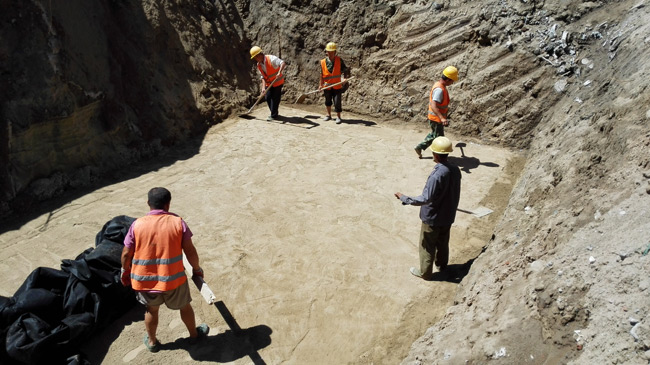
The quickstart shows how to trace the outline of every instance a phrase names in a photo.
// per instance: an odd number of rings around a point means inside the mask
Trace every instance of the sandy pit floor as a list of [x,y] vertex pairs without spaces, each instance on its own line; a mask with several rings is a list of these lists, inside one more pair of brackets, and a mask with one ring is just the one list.
[[[284,119],[266,123],[267,107],[262,105],[252,113],[255,119],[234,118],[212,128],[206,136],[197,155],[147,173],[97,189],[0,235],[0,295],[11,296],[31,271],[40,266],[59,268],[60,260],[74,257],[94,244],[95,235],[109,219],[117,215],[142,216],[147,212],[146,193],[153,186],[164,186],[172,192],[171,210],[184,218],[194,233],[194,238],[208,282],[220,302],[209,306],[192,286],[193,303],[198,323],[205,322],[212,328],[208,339],[199,345],[188,345],[182,338],[188,335],[177,313],[162,308],[158,332],[164,350],[156,354],[149,353],[141,342],[144,332],[141,308],[137,308],[93,338],[81,349],[93,363],[178,363],[198,361],[282,364],[398,363],[407,355],[410,344],[443,315],[453,299],[455,289],[488,239],[511,190],[522,157],[511,151],[464,141],[451,155],[463,172],[460,209],[451,233],[450,274],[428,282],[413,277],[407,269],[418,264],[419,207],[403,206],[393,195],[397,190],[408,195],[419,195],[434,164],[429,152],[420,161],[412,149],[426,135],[426,129],[344,113],[345,122],[339,125],[321,120],[323,108],[280,106]],[[491,208],[495,213],[480,217],[470,214],[480,208]],[[461,142],[451,127],[446,131],[454,143]]]

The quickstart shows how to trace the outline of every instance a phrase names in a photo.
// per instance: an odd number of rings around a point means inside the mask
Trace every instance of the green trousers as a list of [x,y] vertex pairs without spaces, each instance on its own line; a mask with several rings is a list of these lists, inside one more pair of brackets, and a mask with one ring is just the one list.
[[430,226],[423,222],[421,228],[419,253],[420,261],[420,271],[424,277],[429,277],[432,275],[433,263],[442,270],[447,269],[449,254],[449,242],[451,226],[438,227]]
[[428,148],[431,144],[434,139],[440,136],[444,136],[444,127],[441,123],[437,123],[429,120],[429,124],[432,130],[425,138],[423,141],[416,146],[417,149],[424,150]]

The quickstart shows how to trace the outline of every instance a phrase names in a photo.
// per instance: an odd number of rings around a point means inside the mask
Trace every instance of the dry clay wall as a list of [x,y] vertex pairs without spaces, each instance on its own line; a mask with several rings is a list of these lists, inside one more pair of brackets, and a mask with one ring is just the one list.
[[316,1],[257,2],[247,8],[244,21],[252,39],[289,62],[287,94],[314,89],[318,79],[318,60],[323,57],[323,46],[330,41],[338,42],[341,54],[359,79],[353,82],[344,102],[349,108],[403,122],[424,123],[428,90],[446,64],[459,67],[462,81],[449,88],[452,95],[450,132],[514,148],[529,148],[528,162],[506,212],[485,251],[475,262],[446,317],[415,343],[405,363],[480,363],[491,360],[507,363],[596,363],[606,361],[643,363],[650,356],[648,278],[650,165],[649,95],[647,91],[648,9],[643,1],[629,1],[480,1],[406,2],[366,1],[362,2]]
[[183,145],[185,149],[182,155],[169,156],[172,160],[191,156],[198,151],[201,137],[211,125],[221,120],[248,97],[251,84],[249,70],[240,66],[248,61],[246,55],[248,44],[240,14],[231,2],[191,1],[48,1],[38,0],[20,1],[0,0],[0,72],[3,86],[0,90],[0,216],[27,211],[41,201],[57,195],[67,189],[90,185],[103,177],[123,174],[126,167],[143,158],[159,158],[169,147]]

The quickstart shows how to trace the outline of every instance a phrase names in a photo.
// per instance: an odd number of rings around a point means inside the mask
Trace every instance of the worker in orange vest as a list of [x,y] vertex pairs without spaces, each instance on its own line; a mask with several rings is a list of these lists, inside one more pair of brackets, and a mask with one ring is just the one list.
[[417,145],[414,149],[419,158],[422,158],[422,151],[428,148],[436,137],[444,136],[444,127],[450,125],[447,118],[448,108],[450,97],[446,88],[458,80],[458,71],[456,67],[452,66],[448,66],[443,70],[441,79],[434,83],[429,96],[428,115],[428,121],[431,131],[420,144]]
[[251,59],[255,60],[259,71],[261,75],[260,97],[265,94],[265,98],[271,113],[266,121],[272,121],[279,116],[279,105],[281,101],[282,87],[285,81],[283,72],[287,64],[281,59],[273,55],[265,55],[260,47],[255,46],[250,49]]
[[180,310],[180,315],[189,332],[191,341],[194,342],[207,336],[210,328],[205,324],[196,327],[195,316],[191,303],[191,297],[183,263],[183,252],[193,269],[193,275],[203,277],[203,271],[199,265],[199,257],[191,238],[193,234],[185,222],[177,215],[169,212],[171,194],[166,188],[156,187],[148,192],[148,204],[151,211],[145,216],[137,219],[132,223],[124,240],[124,246],[121,257],[121,281],[124,286],[131,286],[136,292],[136,299],[146,306],[145,319],[146,334],[143,341],[149,351],[157,352],[161,346],[156,337],[158,322],[159,307],[164,303],[169,309]]
[[330,88],[323,90],[325,98],[325,103],[328,115],[324,117],[325,122],[332,119],[331,112],[332,105],[334,105],[335,111],[337,113],[336,124],[342,124],[341,114],[342,110],[341,99],[344,88],[346,86],[345,79],[350,77],[348,68],[343,61],[337,54],[337,45],[333,41],[327,44],[325,49],[327,57],[320,61],[320,80],[319,89],[323,89],[330,85],[342,82],[342,84],[330,87]]

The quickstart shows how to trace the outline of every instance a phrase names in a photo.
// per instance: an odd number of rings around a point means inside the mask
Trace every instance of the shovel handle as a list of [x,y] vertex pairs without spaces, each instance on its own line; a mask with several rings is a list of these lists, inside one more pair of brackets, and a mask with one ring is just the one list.
[[352,77],[346,79],[343,81],[336,83],[315,91],[309,93],[312,93],[328,89],[333,87],[344,83],[354,78],[354,76],[350,76]]
[[[354,76],[348,78],[344,81],[339,82],[328,86],[321,89],[314,90],[303,94],[301,94],[301,97],[312,94],[328,89],[333,87],[344,83],[354,78]],[[300,97],[298,98],[299,100],[300,98]]]

